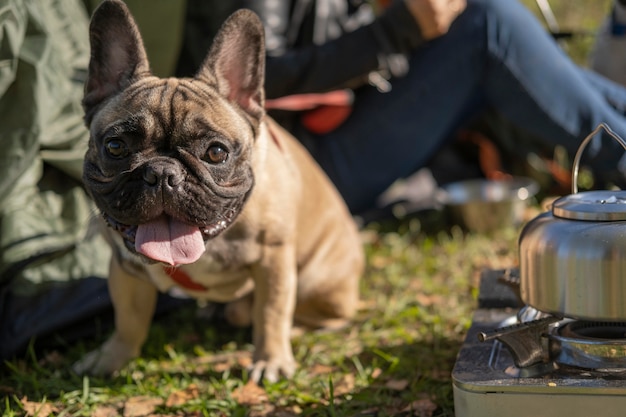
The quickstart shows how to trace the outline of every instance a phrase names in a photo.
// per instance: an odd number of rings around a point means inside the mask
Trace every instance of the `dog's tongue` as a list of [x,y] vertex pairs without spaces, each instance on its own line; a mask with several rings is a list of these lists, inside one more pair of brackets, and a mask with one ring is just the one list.
[[192,226],[168,216],[164,215],[152,221],[139,225],[136,233],[135,244],[135,249],[140,253],[154,260],[164,262],[174,266],[184,264],[192,263],[199,259],[205,250],[205,246],[201,232],[198,227]]

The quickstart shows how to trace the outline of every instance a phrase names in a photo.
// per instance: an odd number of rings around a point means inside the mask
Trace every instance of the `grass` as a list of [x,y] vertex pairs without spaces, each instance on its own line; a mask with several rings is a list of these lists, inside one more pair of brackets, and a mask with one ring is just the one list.
[[[450,373],[474,310],[479,276],[482,269],[510,267],[517,263],[517,229],[509,228],[489,235],[466,233],[455,227],[433,230],[431,217],[415,217],[391,223],[370,225],[362,234],[369,265],[362,282],[362,305],[352,327],[336,332],[305,333],[293,339],[293,349],[300,366],[294,378],[259,387],[247,383],[246,367],[250,362],[250,335],[248,331],[231,329],[197,317],[195,308],[188,307],[159,320],[153,327],[142,358],[134,361],[116,377],[109,379],[78,377],[68,370],[69,365],[86,351],[101,342],[104,336],[65,348],[41,353],[32,349],[25,356],[5,363],[0,371],[0,408],[3,416],[187,416],[390,416],[394,415],[453,416],[454,412]],[[562,27],[593,29],[607,10],[596,0],[550,0]],[[589,35],[581,35],[569,41],[568,52],[582,63],[590,45]],[[524,0],[534,10],[535,0]]]
[[34,415],[28,411],[32,406],[51,407],[55,415],[81,416],[128,415],[277,415],[334,416],[411,414],[412,407],[434,416],[453,416],[450,371],[465,331],[469,325],[480,271],[484,268],[502,268],[515,262],[516,229],[504,230],[492,236],[464,233],[456,227],[431,234],[422,231],[420,219],[414,218],[394,224],[393,232],[378,224],[362,231],[369,264],[363,283],[363,303],[352,327],[338,332],[305,333],[293,340],[294,353],[301,366],[293,379],[259,387],[247,385],[246,365],[250,362],[249,332],[227,328],[195,318],[195,308],[186,308],[158,322],[153,327],[142,358],[135,361],[113,379],[81,378],[68,371],[68,366],[97,341],[90,341],[66,351],[27,356],[7,363],[0,384],[0,391],[4,396],[4,416]]

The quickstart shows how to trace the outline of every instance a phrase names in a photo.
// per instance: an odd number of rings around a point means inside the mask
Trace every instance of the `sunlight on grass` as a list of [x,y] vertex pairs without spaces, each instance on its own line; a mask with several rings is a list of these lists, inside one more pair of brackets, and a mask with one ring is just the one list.
[[440,413],[431,415],[453,415],[450,373],[457,352],[471,319],[480,271],[485,268],[500,268],[515,263],[517,230],[502,230],[490,236],[463,233],[458,227],[432,235],[421,232],[418,219],[397,223],[394,231],[384,231],[375,224],[362,232],[368,259],[368,268],[362,282],[362,305],[351,327],[338,331],[305,333],[293,339],[294,352],[300,366],[292,380],[265,385],[250,393],[246,368],[252,361],[249,334],[246,330],[221,329],[195,318],[195,308],[187,308],[158,322],[152,329],[143,357],[134,361],[114,379],[82,378],[71,374],[66,367],[80,352],[69,352],[53,364],[32,354],[29,358],[8,363],[0,388],[7,396],[4,402],[5,415],[28,415],[21,409],[32,401],[53,398],[53,405],[68,416],[86,416],[123,410],[126,415],[145,415],[158,412],[165,415],[272,415],[280,411],[284,415],[358,415],[366,409],[384,415],[394,415],[411,406],[428,407]]

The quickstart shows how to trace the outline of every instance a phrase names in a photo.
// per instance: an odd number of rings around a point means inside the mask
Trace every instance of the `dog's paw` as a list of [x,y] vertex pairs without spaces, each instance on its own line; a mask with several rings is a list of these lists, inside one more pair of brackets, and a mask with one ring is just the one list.
[[267,360],[258,360],[254,362],[250,369],[250,379],[257,383],[260,383],[262,379],[266,380],[271,383],[277,382],[281,376],[288,378],[291,378],[294,374],[297,366],[295,360],[292,358],[284,360],[277,359]]
[[132,359],[139,355],[134,353],[129,349],[123,347],[116,343],[110,340],[97,349],[89,353],[72,365],[73,372],[82,375],[86,374],[98,376],[108,376],[113,374],[121,369]]

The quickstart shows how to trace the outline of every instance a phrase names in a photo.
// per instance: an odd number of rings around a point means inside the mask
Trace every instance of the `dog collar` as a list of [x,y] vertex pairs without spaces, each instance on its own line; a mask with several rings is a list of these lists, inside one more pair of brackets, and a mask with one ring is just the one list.
[[169,267],[165,266],[164,270],[167,275],[181,287],[188,290],[199,291],[208,291],[208,288],[203,285],[193,281],[189,275],[184,271],[180,268]]

